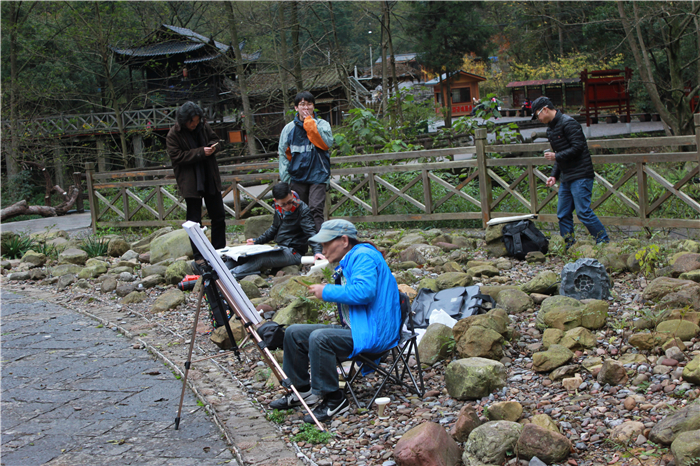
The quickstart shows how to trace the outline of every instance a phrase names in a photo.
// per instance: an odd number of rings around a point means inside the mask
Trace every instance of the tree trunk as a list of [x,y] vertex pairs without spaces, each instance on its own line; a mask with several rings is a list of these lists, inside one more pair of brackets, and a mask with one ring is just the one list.
[[21,4],[17,2],[10,2],[9,6],[10,26],[10,56],[11,72],[10,95],[10,123],[11,127],[10,134],[10,150],[6,152],[6,163],[7,175],[10,180],[18,174],[19,170],[17,162],[19,151],[18,98],[17,81],[19,80],[17,66],[17,38],[18,12],[16,6]]
[[[284,119],[286,123],[292,120],[288,117],[290,109],[290,99],[288,95],[288,84],[287,80],[288,76],[287,67],[288,53],[286,39],[285,19],[284,12],[285,11],[284,2],[278,2],[278,25],[280,36],[280,52],[281,56],[277,63],[278,70],[280,77],[282,92]],[[280,66],[281,61],[285,66]]]
[[254,134],[253,119],[248,93],[242,54],[240,49],[233,2],[228,2],[229,10],[229,22],[236,64],[236,70],[243,107],[245,128],[247,135],[247,145],[249,156],[257,155],[257,151]]
[[399,88],[399,83],[397,78],[395,58],[392,39],[390,21],[390,8],[388,0],[384,0],[384,5],[386,9],[387,23],[387,31],[390,61],[396,106],[396,111],[398,116],[399,124],[403,124],[403,120],[401,96]]
[[[656,110],[666,124],[665,130],[667,135],[678,134],[678,124],[662,102],[656,86],[651,75],[651,69],[646,68],[642,58],[642,54],[635,38],[624,10],[624,3],[620,0],[617,1],[618,10],[628,43],[632,52],[643,84],[649,95]],[[646,47],[643,54],[647,54]],[[640,46],[644,47],[643,42]]]
[[295,82],[297,90],[297,93],[304,91],[303,76],[302,77],[301,57],[300,44],[299,40],[300,36],[300,26],[298,16],[298,2],[295,1],[290,2],[291,12],[291,17],[292,29],[291,33],[293,54],[293,65]]
[[387,59],[387,36],[386,29],[387,31],[386,23],[388,15],[385,6],[387,2],[382,2],[382,8],[383,12],[381,22],[381,54],[382,59],[381,63],[382,77],[382,110],[384,119],[388,117],[388,101],[389,91],[387,75],[387,67],[386,63]]
[[348,102],[348,108],[352,108],[352,92],[348,78],[349,72],[342,63],[341,56],[341,52],[333,8],[332,1],[328,1],[328,5],[334,41],[333,44],[333,54],[336,71],[337,72],[343,86],[347,102]]
[[47,206],[29,206],[26,200],[20,201],[4,209],[0,210],[0,221],[4,221],[12,217],[20,215],[40,215],[44,217],[54,217],[58,215],[65,215],[75,203],[78,197],[79,191],[75,186],[71,186],[68,193],[64,193],[64,202],[60,205],[55,207]]

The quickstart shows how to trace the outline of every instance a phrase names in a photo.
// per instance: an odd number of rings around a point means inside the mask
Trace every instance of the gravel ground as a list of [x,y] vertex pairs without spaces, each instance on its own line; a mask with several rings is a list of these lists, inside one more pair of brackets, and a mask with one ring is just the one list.
[[[499,401],[517,401],[524,407],[523,420],[544,412],[553,418],[574,446],[567,464],[582,466],[639,464],[646,465],[667,465],[674,460],[668,449],[652,444],[642,435],[623,447],[608,440],[610,429],[627,420],[642,421],[648,430],[664,417],[700,396],[700,388],[683,382],[680,374],[686,362],[656,370],[669,362],[658,354],[646,354],[650,364],[628,367],[636,372],[625,386],[602,386],[581,366],[580,374],[584,383],[575,393],[567,392],[560,382],[552,382],[546,374],[532,371],[532,355],[540,349],[542,333],[534,327],[537,305],[532,311],[510,316],[515,337],[506,343],[503,362],[507,366],[508,385],[500,391],[478,401],[458,401],[448,396],[444,381],[444,372],[449,359],[423,371],[427,394],[423,399],[389,388],[384,391],[392,400],[387,409],[391,416],[385,421],[378,420],[375,406],[368,410],[359,410],[352,404],[350,413],[331,421],[329,428],[334,437],[326,444],[310,444],[290,440],[300,429],[303,412],[298,410],[283,418],[278,426],[281,435],[290,446],[318,465],[391,465],[393,448],[405,432],[426,421],[436,422],[448,429],[454,424],[461,408],[471,404],[481,416],[490,404]],[[642,275],[624,273],[615,275],[607,325],[596,332],[597,348],[577,353],[571,364],[578,364],[589,356],[617,357],[629,351],[636,352],[627,342],[632,321],[650,310],[640,296],[647,282]],[[243,350],[244,362],[240,363],[232,357],[220,361],[228,366],[262,412],[266,412],[266,405],[284,392],[278,386],[270,388],[269,372],[251,344]],[[148,298],[142,303],[125,305],[123,310],[143,316],[155,326],[166,328],[178,335],[190,335],[195,309],[195,296],[190,292],[185,304],[172,311],[161,313],[150,312],[150,306],[155,298],[171,287],[156,287],[146,291]],[[542,270],[552,270],[559,274],[565,262],[560,257],[549,256],[545,264],[530,264],[513,260],[513,267],[490,279],[481,279],[476,283],[518,285],[528,281]],[[198,344],[204,354],[217,354],[220,350],[206,337],[212,326],[206,320],[198,326]],[[71,300],[76,307],[88,302],[90,290],[79,290],[74,287],[61,294],[85,294],[83,299]],[[687,361],[700,352],[700,341],[694,339],[686,352]],[[25,282],[13,287],[56,289],[52,286]],[[639,374],[647,374],[648,382],[635,386],[631,381]],[[475,260],[488,260],[482,249],[472,252]],[[358,396],[366,401],[371,397],[369,390],[360,389]],[[96,295],[103,300],[116,302],[116,295]],[[324,319],[331,321],[336,317],[327,312]],[[518,464],[518,459],[511,457],[507,464]],[[364,383],[370,386],[374,378],[370,375]],[[430,267],[425,267],[422,273],[431,274]],[[459,234],[471,233],[460,229]]]

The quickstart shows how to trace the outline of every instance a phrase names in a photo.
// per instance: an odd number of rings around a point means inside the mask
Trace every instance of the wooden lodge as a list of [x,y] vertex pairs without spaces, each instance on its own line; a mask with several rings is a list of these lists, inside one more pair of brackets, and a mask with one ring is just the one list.
[[[451,92],[452,116],[457,117],[471,114],[474,106],[473,101],[480,101],[479,82],[487,80],[484,77],[460,70],[450,74],[449,88]],[[434,92],[435,102],[442,107],[443,98],[447,89],[447,78],[446,74],[442,74],[440,78],[435,78],[425,83],[426,85],[434,87]]]
[[[177,106],[189,100],[198,102],[207,107],[218,106],[220,99],[220,93],[224,91],[223,81],[226,76],[235,77],[235,55],[232,47],[185,28],[163,24],[160,28],[150,34],[138,45],[128,48],[111,47],[117,61],[127,64],[129,68],[131,87],[130,96],[147,95],[147,103],[141,107],[160,106]],[[260,51],[250,54],[242,53],[247,68],[255,68],[255,62],[260,58]],[[135,88],[133,76],[135,71],[140,72],[145,88]],[[239,48],[243,49],[244,43],[240,43]]]
[[538,97],[546,95],[557,108],[577,112],[580,107],[584,105],[583,86],[580,78],[565,78],[561,79],[551,79],[510,82],[505,86],[511,90],[513,108],[520,108],[526,100],[533,101]]

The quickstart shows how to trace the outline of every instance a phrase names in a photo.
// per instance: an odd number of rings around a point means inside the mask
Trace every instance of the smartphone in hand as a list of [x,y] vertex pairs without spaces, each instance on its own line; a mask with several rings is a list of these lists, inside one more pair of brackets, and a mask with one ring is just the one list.
[[215,148],[217,145],[218,147],[219,142],[217,142],[215,143],[208,147]]

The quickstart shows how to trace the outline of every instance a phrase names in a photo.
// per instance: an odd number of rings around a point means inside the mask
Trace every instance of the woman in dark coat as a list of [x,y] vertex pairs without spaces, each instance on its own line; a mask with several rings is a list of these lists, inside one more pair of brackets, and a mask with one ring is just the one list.
[[[221,195],[222,188],[218,165],[214,154],[219,150],[218,138],[206,121],[202,109],[193,102],[186,102],[177,110],[177,122],[170,130],[166,138],[167,152],[171,159],[177,183],[179,194],[184,197],[187,205],[186,220],[201,223],[202,213],[202,199],[204,199],[211,222],[211,233],[212,245],[216,250],[226,247],[225,230],[225,212]],[[200,265],[203,259],[201,254],[192,243],[195,264]]]

